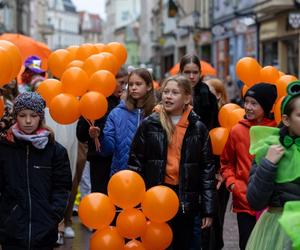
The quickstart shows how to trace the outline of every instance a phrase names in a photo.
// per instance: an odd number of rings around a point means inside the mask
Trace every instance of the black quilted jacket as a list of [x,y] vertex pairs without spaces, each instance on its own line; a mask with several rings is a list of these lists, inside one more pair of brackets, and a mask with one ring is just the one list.
[[[210,141],[206,127],[200,120],[199,116],[192,111],[188,116],[189,125],[184,136],[181,154],[179,174],[179,194],[180,206],[183,212],[188,213],[195,213],[201,211],[201,216],[211,216],[214,212],[215,180],[215,168],[213,159],[211,155],[211,146]],[[132,145],[128,163],[129,169],[139,172],[144,178],[147,188],[157,185],[164,184],[165,173],[167,157],[167,136],[160,123],[158,113],[154,113],[142,122],[134,138]]]

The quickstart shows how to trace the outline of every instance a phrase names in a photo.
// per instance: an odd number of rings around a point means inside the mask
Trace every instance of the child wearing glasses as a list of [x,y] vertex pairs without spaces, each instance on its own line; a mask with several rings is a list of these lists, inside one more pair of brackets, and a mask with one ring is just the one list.
[[250,131],[251,143],[250,152],[255,155],[255,160],[251,169],[247,195],[248,202],[253,209],[260,210],[268,206],[268,210],[261,216],[252,233],[247,244],[247,249],[292,249],[291,241],[279,225],[278,220],[282,213],[284,204],[289,201],[300,201],[300,99],[300,81],[296,81],[289,84],[287,90],[288,94],[282,102],[281,110],[283,127],[279,128],[253,127]]
[[241,250],[245,249],[247,241],[256,222],[256,215],[255,211],[251,209],[246,198],[246,194],[250,170],[253,158],[249,153],[250,140],[249,133],[250,128],[255,125],[276,127],[276,123],[272,116],[270,113],[277,96],[276,86],[268,83],[258,83],[249,88],[245,95],[244,99],[245,117],[230,130],[229,136],[221,156],[221,167],[220,172],[225,182],[227,189],[232,193],[233,207],[233,212],[237,213],[237,217],[239,236],[239,246]]

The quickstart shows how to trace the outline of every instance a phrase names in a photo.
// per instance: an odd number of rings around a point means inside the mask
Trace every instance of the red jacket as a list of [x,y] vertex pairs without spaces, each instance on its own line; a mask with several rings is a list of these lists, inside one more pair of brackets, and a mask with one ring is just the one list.
[[250,140],[249,131],[250,127],[255,125],[276,127],[276,121],[264,118],[262,122],[259,124],[251,122],[245,119],[242,120],[231,129],[229,136],[223,151],[221,155],[221,167],[220,172],[225,181],[226,187],[229,189],[230,184],[234,184],[234,188],[232,192],[233,200],[233,212],[244,212],[255,216],[255,211],[251,210],[246,198],[246,194],[250,170],[252,164],[253,156],[249,154]]

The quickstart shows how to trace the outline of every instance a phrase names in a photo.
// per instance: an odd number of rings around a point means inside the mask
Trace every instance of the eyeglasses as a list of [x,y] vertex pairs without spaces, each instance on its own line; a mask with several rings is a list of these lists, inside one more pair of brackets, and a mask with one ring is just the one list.
[[281,114],[283,114],[285,113],[285,109],[288,103],[295,97],[300,95],[300,81],[297,80],[290,83],[289,84],[287,87],[287,95],[282,102],[281,107]]

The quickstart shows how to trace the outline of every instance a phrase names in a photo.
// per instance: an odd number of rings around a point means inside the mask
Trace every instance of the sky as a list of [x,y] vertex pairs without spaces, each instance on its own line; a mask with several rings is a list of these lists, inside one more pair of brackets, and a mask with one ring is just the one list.
[[105,11],[105,4],[106,0],[72,0],[72,1],[75,5],[77,9],[77,11],[81,11],[83,10],[91,13],[98,14],[99,14],[101,18],[105,19],[106,18]]

